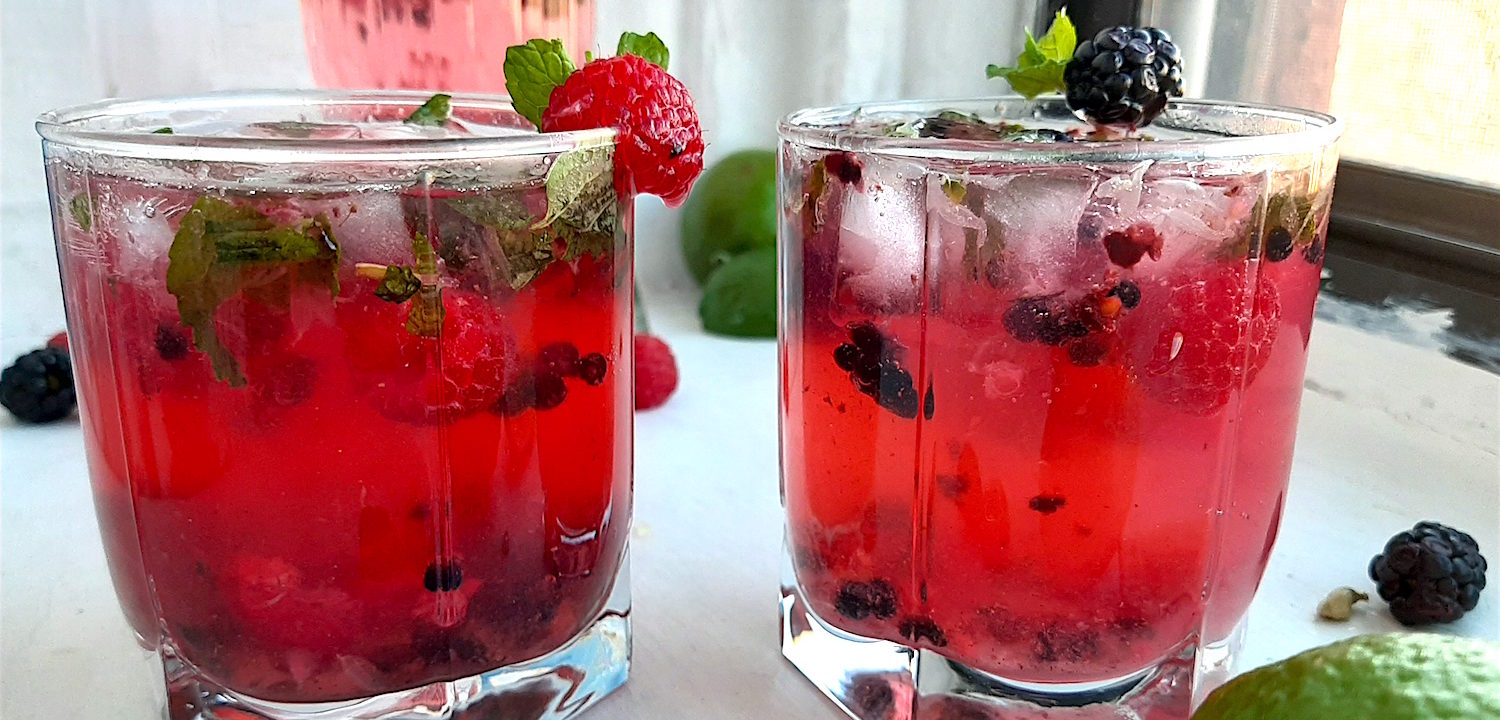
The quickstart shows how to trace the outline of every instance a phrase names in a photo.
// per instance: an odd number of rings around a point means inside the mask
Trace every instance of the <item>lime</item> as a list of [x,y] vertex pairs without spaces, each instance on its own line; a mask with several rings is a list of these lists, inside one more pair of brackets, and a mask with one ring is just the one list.
[[742,150],[723,158],[699,178],[682,211],[681,236],[685,260],[691,274],[701,286],[714,269],[730,258],[751,250],[775,246],[778,214],[776,191],[776,155],[772,150]]
[[705,330],[716,334],[743,337],[775,337],[777,329],[777,257],[775,247],[754,250],[733,258],[711,274],[705,288],[699,311]]
[[1477,640],[1436,634],[1406,633],[1363,636],[1317,648],[1237,677],[1213,692],[1193,716],[1193,720],[1327,720],[1334,718],[1397,720],[1489,720],[1500,718],[1500,646]]

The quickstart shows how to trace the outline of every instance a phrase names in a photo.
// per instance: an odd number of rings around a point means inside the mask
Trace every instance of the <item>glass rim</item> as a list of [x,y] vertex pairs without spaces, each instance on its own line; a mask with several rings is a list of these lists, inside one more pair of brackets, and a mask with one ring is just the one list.
[[[583,146],[614,145],[616,131],[611,128],[495,136],[409,137],[376,139],[209,136],[88,127],[91,121],[187,110],[205,111],[265,108],[306,108],[361,104],[419,106],[434,94],[426,90],[356,90],[286,89],[278,90],[231,90],[194,94],[106,100],[54,109],[37,116],[35,129],[46,142],[110,155],[148,159],[223,162],[290,163],[364,161],[458,161],[561,153]],[[514,110],[508,95],[451,92],[451,104],[455,109]]]
[[1169,117],[1212,117],[1231,113],[1301,126],[1292,131],[1260,134],[1212,136],[1147,141],[1135,140],[1089,140],[1061,143],[885,136],[848,131],[847,125],[836,123],[862,114],[899,113],[931,114],[960,105],[988,104],[993,106],[1059,110],[1071,114],[1062,96],[1051,95],[1029,100],[1016,94],[957,98],[856,103],[800,109],[786,115],[777,125],[780,139],[819,149],[840,150],[921,160],[927,159],[980,163],[987,162],[1014,163],[1192,161],[1296,154],[1326,149],[1341,137],[1344,122],[1333,115],[1314,111],[1245,102],[1198,99],[1174,99],[1167,111]]

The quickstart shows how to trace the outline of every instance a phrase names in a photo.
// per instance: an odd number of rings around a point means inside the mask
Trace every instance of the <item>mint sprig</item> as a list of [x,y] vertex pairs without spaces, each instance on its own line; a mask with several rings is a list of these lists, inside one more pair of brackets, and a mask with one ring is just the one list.
[[216,379],[237,387],[247,383],[238,362],[218,338],[214,318],[220,304],[245,291],[290,281],[312,281],[326,285],[335,297],[339,287],[337,271],[341,251],[325,216],[279,225],[257,209],[210,196],[200,197],[184,216],[170,246],[166,283],[168,291],[177,299],[179,315],[184,324],[192,329],[194,345],[209,356]]
[[670,54],[664,42],[653,32],[649,32],[643,35],[627,31],[621,35],[618,45],[617,55],[634,54],[658,66],[663,70],[667,70]]
[[1015,66],[1002,67],[992,64],[986,68],[986,78],[1003,77],[1016,92],[1030,99],[1045,93],[1065,91],[1064,69],[1074,53],[1077,43],[1076,30],[1064,10],[1059,10],[1046,34],[1039,41],[1027,30],[1025,47],[1017,58]]
[[448,121],[451,115],[451,96],[443,93],[438,93],[429,98],[426,102],[411,113],[404,121],[404,123],[422,126],[441,127]]
[[517,112],[540,129],[542,114],[554,89],[562,84],[575,68],[560,40],[533,39],[524,44],[507,48],[503,68],[507,91]]

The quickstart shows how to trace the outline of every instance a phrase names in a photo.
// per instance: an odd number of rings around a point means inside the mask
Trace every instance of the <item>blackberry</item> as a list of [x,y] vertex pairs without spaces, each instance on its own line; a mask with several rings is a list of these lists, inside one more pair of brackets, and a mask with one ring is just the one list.
[[45,423],[58,420],[70,414],[77,403],[70,357],[67,351],[56,347],[47,347],[24,354],[0,373],[0,403],[20,421],[28,423]]
[[1050,514],[1055,512],[1062,508],[1066,503],[1066,498],[1059,495],[1052,495],[1043,494],[1032,497],[1028,502],[1028,507],[1032,510],[1042,514]]
[[1016,301],[1002,318],[1002,322],[1013,337],[1023,342],[1038,342],[1055,346],[1062,345],[1071,339],[1081,338],[1089,334],[1089,329],[1072,307],[1064,303],[1060,294],[1021,298]]
[[1113,288],[1109,291],[1108,295],[1118,298],[1125,309],[1133,309],[1139,305],[1142,296],[1140,287],[1132,281],[1128,280],[1122,280]]
[[1387,542],[1383,552],[1372,559],[1368,573],[1377,584],[1378,595],[1388,603],[1391,614],[1406,626],[1453,622],[1475,607],[1485,583],[1486,561],[1479,551],[1477,543],[1470,535],[1435,522],[1419,522],[1411,530],[1398,533]]
[[560,405],[566,398],[568,392],[566,384],[562,376],[556,374],[543,372],[536,375],[534,379],[534,408],[539,411],[550,410]]
[[426,568],[423,581],[425,589],[431,592],[450,592],[458,589],[463,581],[463,574],[459,565],[455,562],[438,561],[431,564]]
[[925,641],[935,647],[945,647],[948,643],[945,633],[930,617],[909,617],[902,620],[897,627],[901,636],[912,642]]
[[186,356],[190,349],[190,342],[183,332],[170,325],[163,324],[158,326],[154,341],[155,347],[160,357],[165,360],[172,361],[180,359]]
[[1095,337],[1085,337],[1067,344],[1068,355],[1071,362],[1075,365],[1082,367],[1090,367],[1100,365],[1110,349],[1108,344]]
[[1317,264],[1323,261],[1326,247],[1324,238],[1318,237],[1314,242],[1307,246],[1303,252],[1303,257],[1306,262],[1310,264]]
[[604,381],[608,370],[608,359],[600,353],[591,353],[579,359],[577,363],[578,374],[585,383],[595,386],[601,385]]
[[847,372],[856,389],[875,400],[880,406],[905,419],[915,419],[919,412],[926,411],[930,420],[933,404],[931,396],[920,397],[910,372],[902,368],[896,358],[899,346],[887,340],[873,324],[859,323],[849,327],[850,342],[840,344],[833,352],[835,364]]
[[554,342],[542,348],[539,352],[537,362],[539,375],[550,374],[562,377],[569,377],[577,374],[580,355],[576,346],[567,342]]
[[872,616],[878,619],[888,619],[895,616],[897,610],[896,593],[888,581],[876,579],[868,582],[847,581],[839,590],[835,599],[835,610],[849,619],[859,620]]
[[1294,248],[1294,239],[1291,233],[1283,227],[1276,227],[1269,232],[1266,237],[1264,251],[1266,259],[1272,262],[1279,262],[1287,259],[1292,255]]
[[528,373],[523,372],[506,386],[501,396],[492,407],[492,411],[503,417],[513,417],[519,415],[532,408],[535,402],[535,390],[533,377]]
[[1092,39],[1080,44],[1065,68],[1066,97],[1069,107],[1099,124],[1139,127],[1147,125],[1164,110],[1170,98],[1182,95],[1182,58],[1179,50],[1167,33],[1158,29],[1117,26],[1103,29]]

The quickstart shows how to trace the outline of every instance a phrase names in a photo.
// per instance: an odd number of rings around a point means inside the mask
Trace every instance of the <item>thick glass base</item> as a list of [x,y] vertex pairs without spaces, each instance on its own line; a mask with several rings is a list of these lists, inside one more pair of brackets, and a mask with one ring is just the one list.
[[166,720],[489,720],[500,718],[524,718],[528,720],[558,720],[577,716],[627,682],[631,657],[630,603],[627,560],[601,616],[563,646],[540,658],[469,677],[366,698],[330,703],[300,704],[263,701],[220,687],[198,675],[165,646],[159,654],[166,685]]
[[1010,681],[960,664],[930,651],[851,635],[826,624],[813,614],[789,577],[783,584],[781,605],[782,655],[850,717],[865,720],[1186,720],[1190,715],[1200,671],[1192,644],[1158,666],[1125,678],[1105,682],[1043,685]]

